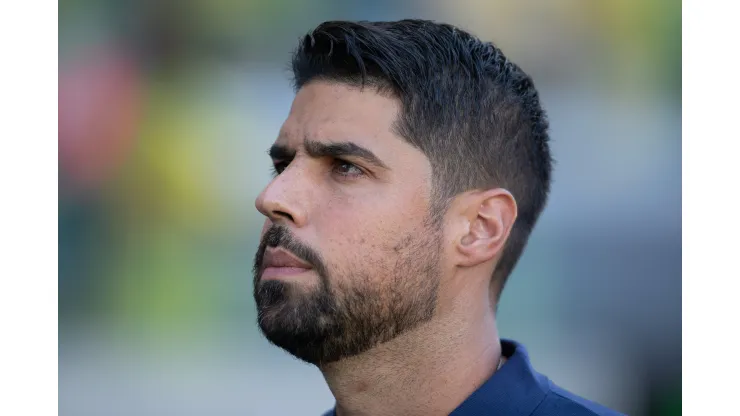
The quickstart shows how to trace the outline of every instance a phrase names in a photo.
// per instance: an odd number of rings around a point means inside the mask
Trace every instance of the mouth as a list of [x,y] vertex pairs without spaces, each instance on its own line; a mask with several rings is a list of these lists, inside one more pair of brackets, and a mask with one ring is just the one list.
[[263,271],[261,275],[261,280],[270,280],[282,278],[292,278],[303,274],[312,271],[313,267],[309,264],[283,248],[266,248],[263,260]]

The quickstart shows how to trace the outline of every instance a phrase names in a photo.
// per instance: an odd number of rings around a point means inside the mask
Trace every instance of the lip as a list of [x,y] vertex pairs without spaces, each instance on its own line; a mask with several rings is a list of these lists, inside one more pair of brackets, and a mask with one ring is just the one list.
[[311,265],[301,260],[291,253],[284,249],[280,248],[266,248],[263,260],[264,267],[261,279],[270,279],[282,276],[292,276],[304,273],[314,269]]

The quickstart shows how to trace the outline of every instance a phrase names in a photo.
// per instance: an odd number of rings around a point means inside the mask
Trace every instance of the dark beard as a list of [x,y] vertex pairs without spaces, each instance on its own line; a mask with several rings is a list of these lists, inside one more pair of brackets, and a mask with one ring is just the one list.
[[[388,276],[381,283],[373,282],[369,276],[359,271],[343,272],[345,283],[333,285],[324,262],[318,254],[292,237],[286,227],[273,225],[265,234],[255,257],[254,270],[254,295],[257,306],[259,327],[269,341],[300,359],[316,365],[322,365],[360,354],[428,321],[434,315],[439,279],[439,233],[431,226],[404,239],[393,249],[399,258],[391,270],[383,271]],[[283,247],[313,266],[320,279],[318,288],[308,292],[302,288],[288,282],[277,280],[260,281],[263,255],[267,247]]]

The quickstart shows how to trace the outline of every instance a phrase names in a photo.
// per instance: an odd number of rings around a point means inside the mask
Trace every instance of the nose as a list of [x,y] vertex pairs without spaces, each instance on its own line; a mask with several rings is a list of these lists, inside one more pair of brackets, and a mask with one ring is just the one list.
[[301,174],[295,169],[288,168],[272,180],[264,189],[257,198],[255,202],[255,206],[258,211],[267,217],[274,223],[291,223],[296,227],[300,228],[306,224],[307,217],[306,212],[306,202],[305,193],[307,189],[307,183],[301,179]]

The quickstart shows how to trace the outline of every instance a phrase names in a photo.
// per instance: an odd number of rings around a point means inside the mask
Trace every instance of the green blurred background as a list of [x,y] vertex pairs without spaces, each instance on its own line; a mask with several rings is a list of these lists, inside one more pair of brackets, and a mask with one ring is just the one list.
[[677,1],[518,0],[405,1],[182,0],[162,1],[66,0],[59,3],[59,409],[60,415],[205,414],[236,415],[320,414],[334,403],[319,371],[268,345],[257,330],[251,290],[251,264],[263,220],[254,208],[254,199],[269,180],[270,161],[265,152],[286,116],[293,96],[288,62],[299,37],[321,21],[338,19],[393,20],[413,16],[457,24],[494,43],[534,77],[551,120],[554,157],[557,161],[551,200],[503,296],[498,318],[503,336],[527,344],[536,367],[566,388],[631,415],[679,415],[681,411],[681,3]]

